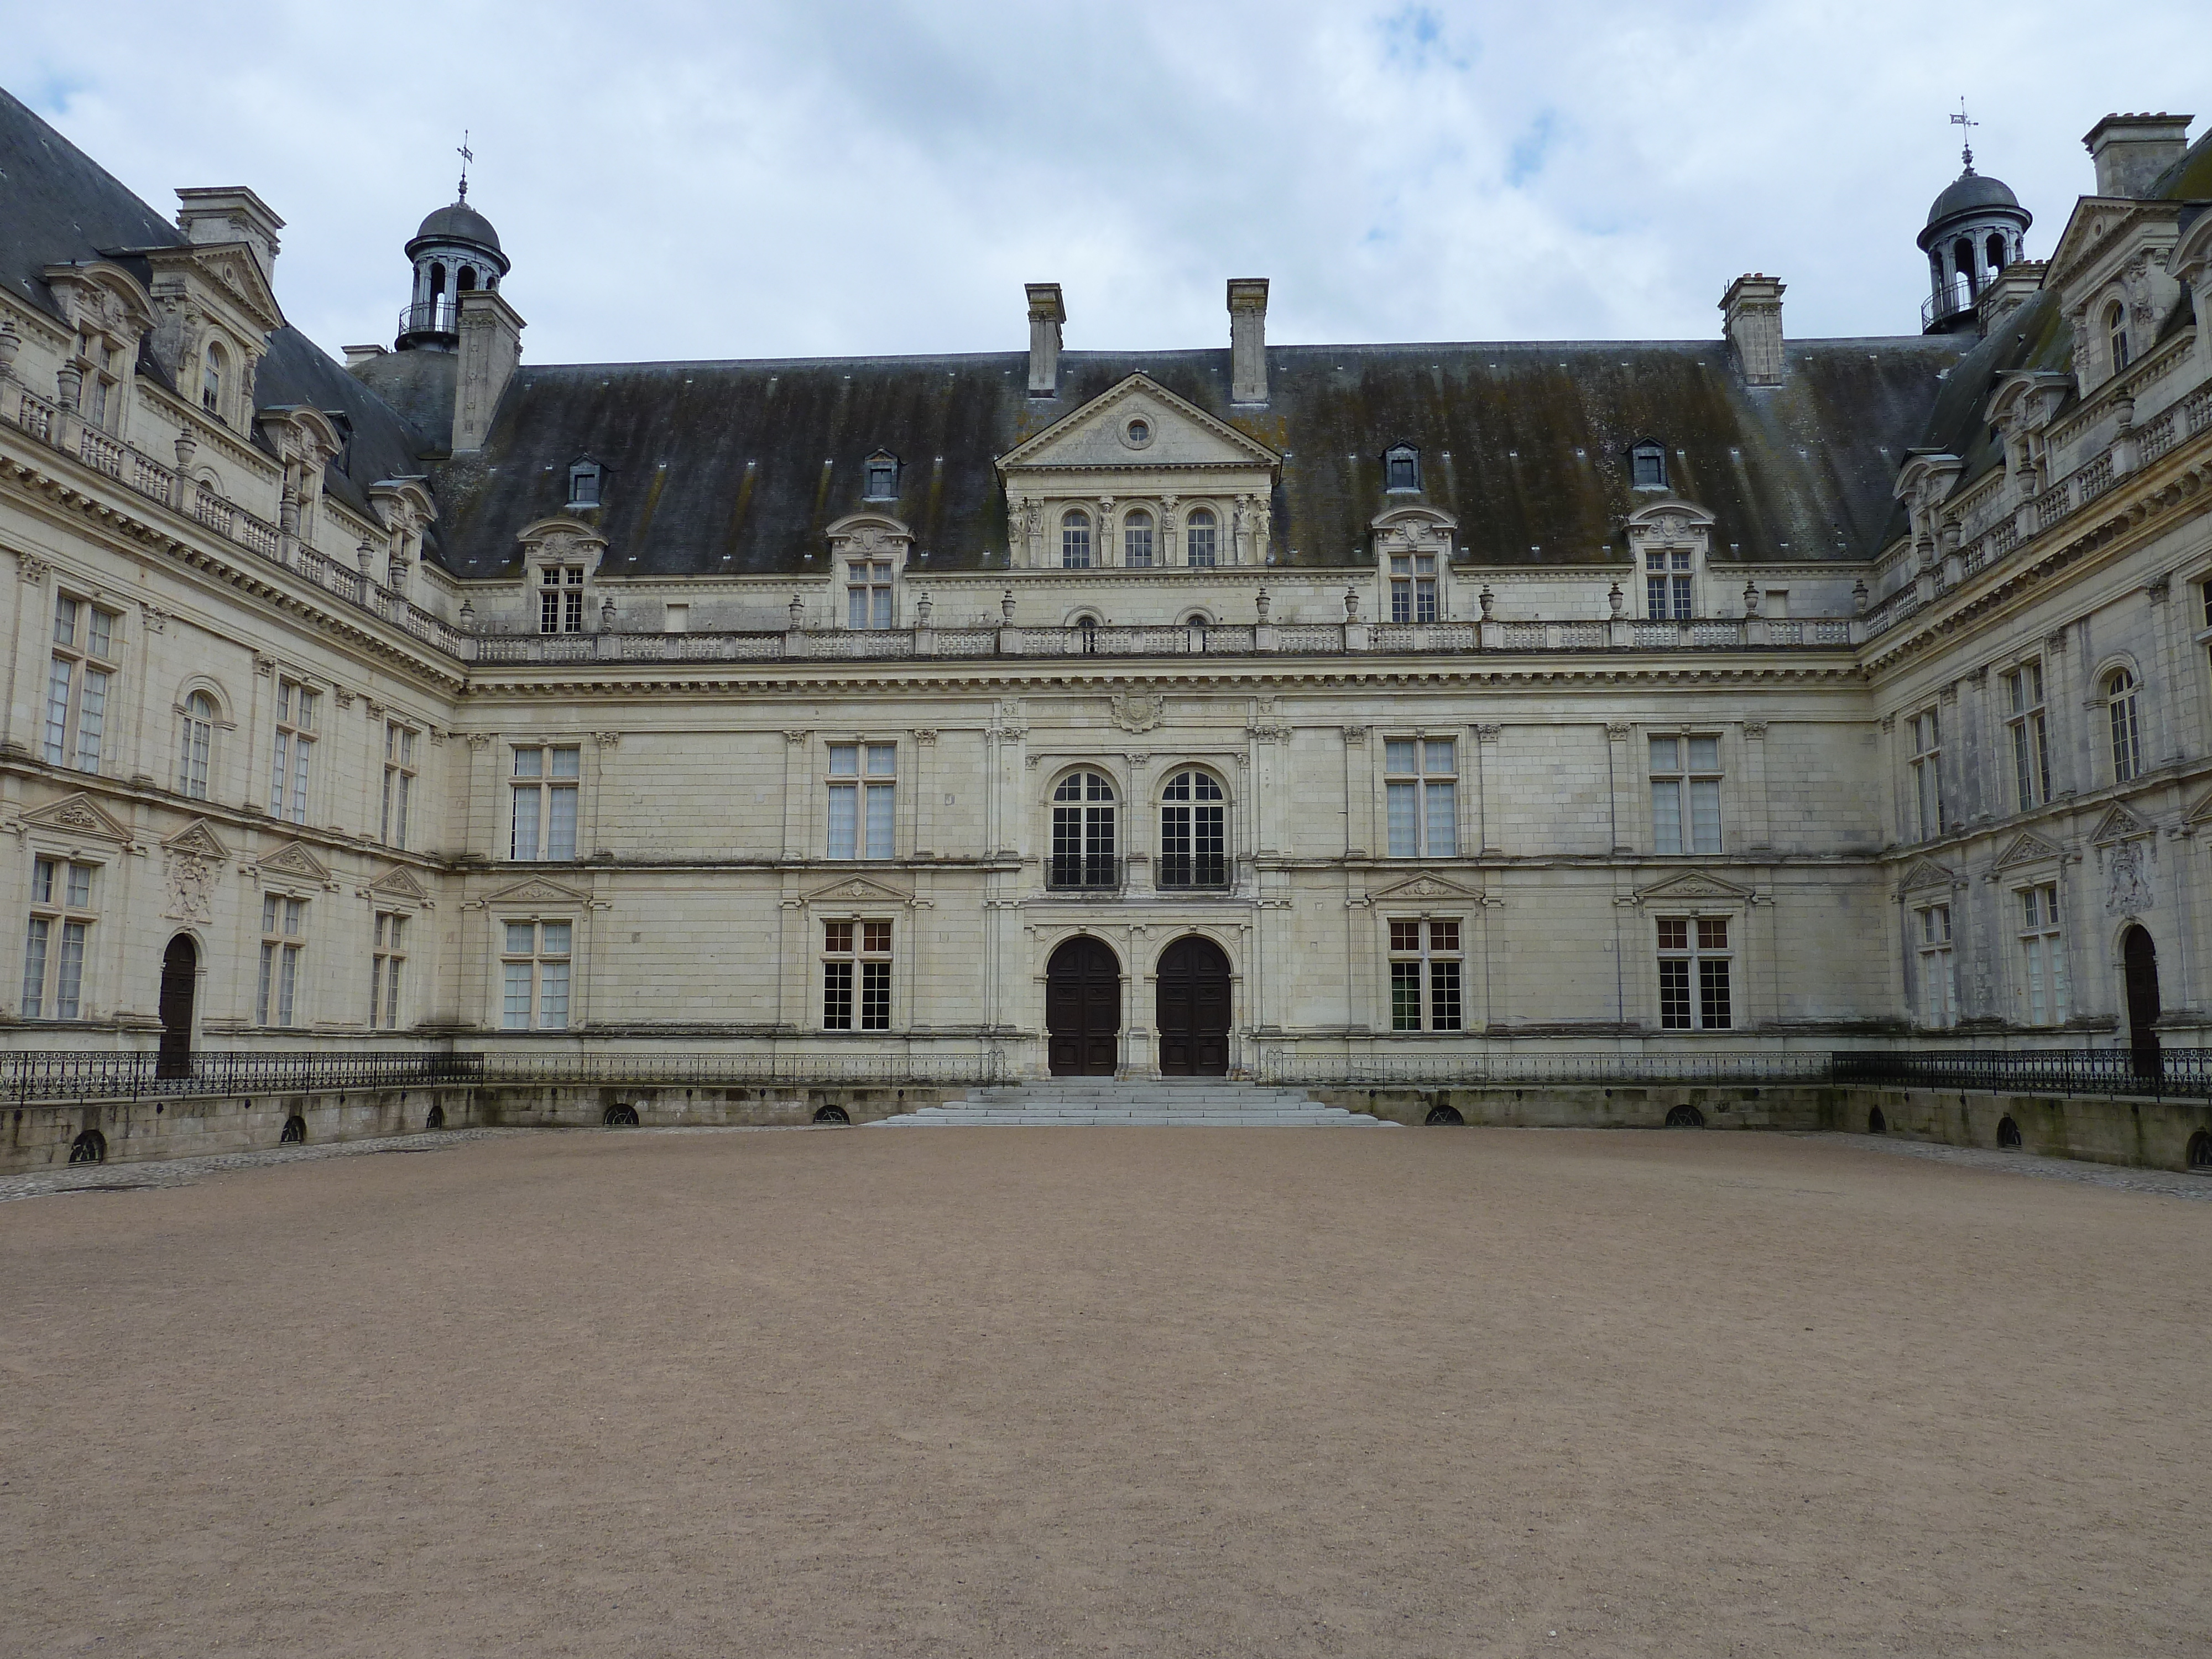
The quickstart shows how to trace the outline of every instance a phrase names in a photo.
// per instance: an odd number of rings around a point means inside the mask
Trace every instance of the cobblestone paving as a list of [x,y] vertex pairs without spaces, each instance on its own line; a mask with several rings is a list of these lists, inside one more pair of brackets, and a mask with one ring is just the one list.
[[1825,1133],[1803,1135],[1802,1139],[1850,1144],[1866,1150],[2005,1173],[2212,1202],[2212,1176],[2175,1171],[2137,1168],[1875,1135]]

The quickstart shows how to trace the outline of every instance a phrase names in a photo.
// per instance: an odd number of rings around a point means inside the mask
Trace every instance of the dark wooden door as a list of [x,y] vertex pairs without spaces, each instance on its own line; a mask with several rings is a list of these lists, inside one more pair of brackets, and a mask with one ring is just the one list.
[[2163,1074],[2160,1040],[2154,1028],[2161,1009],[2154,945],[2145,928],[2131,926],[2123,938],[2123,955],[2132,1071],[2140,1077],[2156,1078]]
[[1121,966],[1114,951],[1096,938],[1080,936],[1065,942],[1052,956],[1048,967],[1048,1018],[1049,1066],[1053,1075],[1114,1075],[1118,1068],[1118,1036],[1121,1022]]
[[172,939],[164,953],[158,1004],[161,1029],[156,1063],[156,1076],[162,1078],[179,1078],[190,1075],[191,1033],[197,975],[197,950],[190,938],[181,934]]
[[1158,960],[1157,998],[1160,1068],[1164,1075],[1222,1076],[1228,1072],[1230,1016],[1230,967],[1224,953],[1209,940],[1191,935],[1173,942]]

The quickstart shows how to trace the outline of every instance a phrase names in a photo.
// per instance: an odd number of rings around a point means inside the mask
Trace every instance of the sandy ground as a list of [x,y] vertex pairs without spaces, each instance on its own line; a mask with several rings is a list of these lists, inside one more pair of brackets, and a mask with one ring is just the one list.
[[2203,1654],[2211,1650],[2212,1207],[2158,1194],[2018,1176],[1843,1139],[1715,1133],[1085,1130],[540,1134],[481,1139],[424,1156],[346,1156],[0,1205],[0,1652],[188,1655]]

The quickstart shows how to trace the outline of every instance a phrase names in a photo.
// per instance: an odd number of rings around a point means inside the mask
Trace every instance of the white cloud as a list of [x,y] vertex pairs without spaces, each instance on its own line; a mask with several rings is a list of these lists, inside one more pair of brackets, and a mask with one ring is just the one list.
[[13,90],[158,208],[175,185],[248,183],[289,221],[278,283],[289,315],[325,345],[388,338],[407,283],[401,246],[422,214],[450,199],[459,129],[470,127],[479,158],[471,198],[497,223],[515,268],[505,291],[531,322],[526,352],[537,362],[1019,349],[1025,279],[1064,283],[1072,348],[1211,347],[1225,342],[1224,277],[1273,277],[1273,340],[1711,337],[1727,280],[1754,267],[1784,276],[1793,335],[1910,332],[1926,278],[1912,236],[1958,162],[1947,110],[1970,98],[1981,168],[2007,179],[2039,217],[2030,252],[2044,253],[2090,173],[2078,137],[2106,110],[2168,107],[2195,94],[2185,54],[2147,58],[2125,30],[2082,30],[2078,9],[2036,1],[1992,15],[1908,3],[1397,5],[1124,3],[1066,8],[939,3],[450,5],[404,14],[271,3],[206,11],[112,0],[97,31],[50,7],[15,20]]

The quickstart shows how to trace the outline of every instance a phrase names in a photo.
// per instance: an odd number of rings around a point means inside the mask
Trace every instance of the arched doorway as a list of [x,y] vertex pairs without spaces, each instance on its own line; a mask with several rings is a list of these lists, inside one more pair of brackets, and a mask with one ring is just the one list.
[[1047,1010],[1049,1069],[1054,1075],[1114,1075],[1118,1068],[1118,1036],[1121,1022],[1121,965],[1115,953],[1100,939],[1081,934],[1063,943],[1054,953],[1048,964]]
[[1157,1018],[1161,1073],[1171,1076],[1224,1076],[1228,1073],[1231,1001],[1229,962],[1224,951],[1209,939],[1188,935],[1169,945],[1158,963]]
[[2137,924],[2128,927],[2121,942],[2132,1072],[2139,1077],[2158,1078],[2162,1073],[2162,1061],[2155,1024],[2161,1011],[2154,944],[2147,930]]
[[180,933],[171,939],[163,956],[158,1006],[161,1029],[156,1062],[157,1078],[181,1078],[190,1075],[192,1023],[197,981],[197,949],[190,937]]

